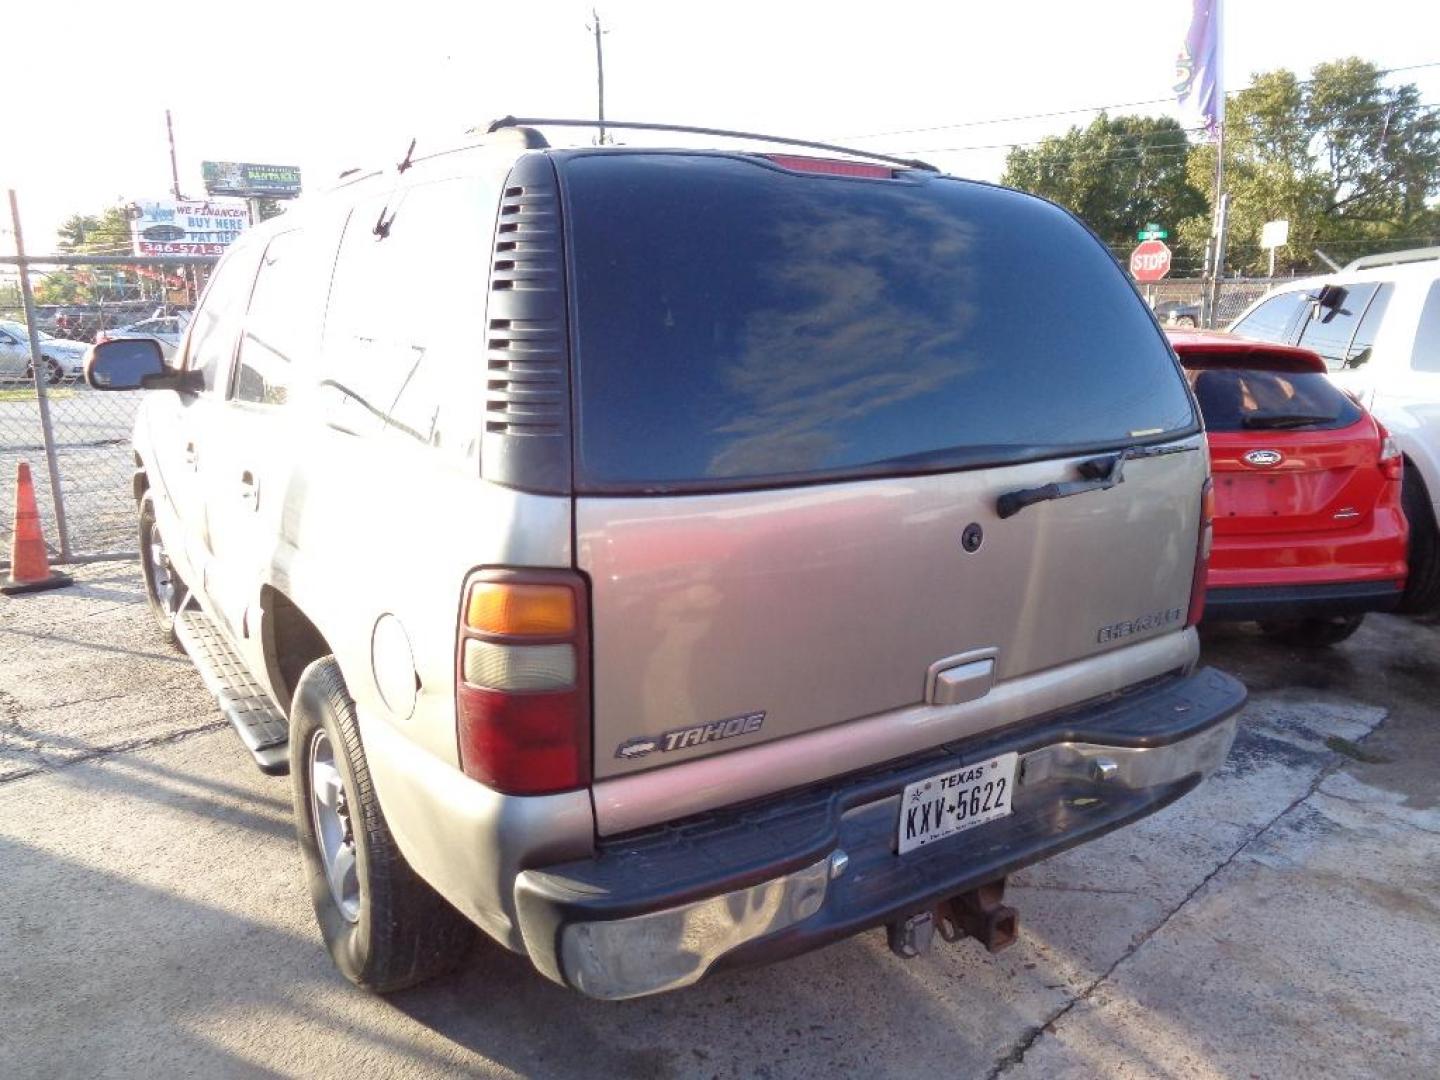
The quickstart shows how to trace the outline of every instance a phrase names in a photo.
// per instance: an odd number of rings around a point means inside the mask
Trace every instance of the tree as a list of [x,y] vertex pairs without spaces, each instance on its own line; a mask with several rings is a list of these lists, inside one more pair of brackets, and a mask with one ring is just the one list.
[[[133,251],[129,216],[124,207],[114,206],[95,214],[74,214],[64,220],[57,230],[57,248],[62,253],[102,255],[128,255]],[[118,268],[102,271],[101,284],[97,284],[97,271],[65,268],[50,272],[36,288],[37,303],[60,304],[114,300],[130,297],[140,290],[139,279],[135,272]]]
[[[1269,255],[1258,245],[1261,224],[1281,217],[1290,221],[1289,244],[1277,252],[1277,270],[1312,269],[1316,247],[1346,258],[1373,252],[1434,243],[1440,230],[1440,211],[1432,202],[1440,187],[1440,109],[1423,103],[1415,84],[1385,87],[1381,71],[1368,62],[1353,58],[1317,65],[1306,82],[1285,69],[1264,73],[1228,101],[1225,123],[1225,186],[1230,198],[1226,267],[1245,274],[1264,274]],[[1197,146],[1189,158],[1190,181],[1200,187],[1213,182],[1215,146]],[[1192,246],[1210,234],[1208,210],[1181,223],[1180,234]]]
[[132,252],[130,223],[124,207],[111,207],[96,215],[75,214],[64,220],[57,231],[58,248],[62,252],[82,254],[105,254],[126,255]]
[[[1197,187],[1187,166],[1192,150],[1188,135],[1178,122],[1168,117],[1119,116],[1112,118],[1103,112],[1086,127],[1072,127],[1065,135],[1047,138],[1034,147],[1017,147],[1008,153],[1003,183],[1047,197],[1077,213],[1111,248],[1121,252],[1136,243],[1136,231],[1152,221],[1167,227],[1177,225],[1182,219],[1205,214],[1208,206],[1204,186]],[[1177,250],[1177,264],[1192,260],[1197,271],[1204,244],[1203,235],[1197,248]]]

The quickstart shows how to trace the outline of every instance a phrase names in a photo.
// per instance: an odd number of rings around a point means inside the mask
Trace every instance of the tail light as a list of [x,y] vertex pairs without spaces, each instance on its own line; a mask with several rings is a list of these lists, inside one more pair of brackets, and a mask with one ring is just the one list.
[[588,628],[588,593],[583,578],[571,572],[488,570],[474,574],[467,583],[457,639],[457,728],[460,763],[466,775],[504,793],[534,795],[583,788],[590,781],[590,717]]
[[765,158],[789,170],[836,176],[884,179],[893,179],[897,170],[889,167],[845,160],[782,154],[766,154]]
[[1207,477],[1202,488],[1200,526],[1186,627],[1197,625],[1203,616],[1206,582],[1213,539],[1213,522],[1215,511],[1215,501],[1213,481]]
[[1399,481],[1403,480],[1404,462],[1403,456],[1394,438],[1383,425],[1378,425],[1381,437],[1381,445],[1379,457],[1379,465],[1384,476],[1390,480]]

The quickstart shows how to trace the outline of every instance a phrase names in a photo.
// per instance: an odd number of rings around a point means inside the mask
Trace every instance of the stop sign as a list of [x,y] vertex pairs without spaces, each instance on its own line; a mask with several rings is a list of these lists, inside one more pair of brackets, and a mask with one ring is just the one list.
[[1129,265],[1132,276],[1139,282],[1156,282],[1165,277],[1169,272],[1171,264],[1171,251],[1163,241],[1151,239],[1140,243],[1132,252]]

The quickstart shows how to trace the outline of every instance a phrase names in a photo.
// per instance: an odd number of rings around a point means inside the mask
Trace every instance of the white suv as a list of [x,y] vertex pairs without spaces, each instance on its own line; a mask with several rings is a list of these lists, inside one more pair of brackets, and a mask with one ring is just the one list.
[[1390,430],[1405,456],[1404,507],[1412,525],[1408,582],[1398,611],[1415,613],[1440,608],[1440,383],[1440,248],[1360,258],[1333,275],[1296,280],[1258,300],[1233,323],[1229,330],[1253,339],[1299,344],[1322,354],[1337,384],[1354,395]]

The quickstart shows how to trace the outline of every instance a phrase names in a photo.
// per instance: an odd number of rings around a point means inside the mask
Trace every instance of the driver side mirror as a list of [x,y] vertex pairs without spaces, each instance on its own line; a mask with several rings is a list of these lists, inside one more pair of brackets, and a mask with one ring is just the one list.
[[87,385],[97,390],[122,391],[141,389],[169,389],[181,392],[197,392],[203,389],[203,375],[197,371],[179,371],[166,367],[160,345],[152,339],[122,339],[109,340],[93,345],[87,352],[84,366]]

